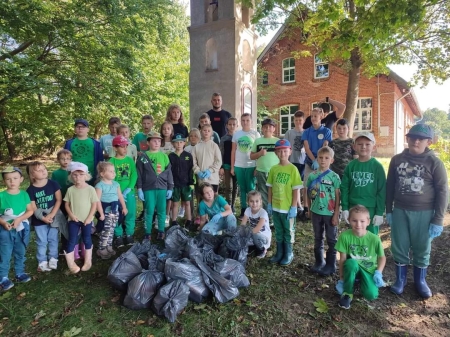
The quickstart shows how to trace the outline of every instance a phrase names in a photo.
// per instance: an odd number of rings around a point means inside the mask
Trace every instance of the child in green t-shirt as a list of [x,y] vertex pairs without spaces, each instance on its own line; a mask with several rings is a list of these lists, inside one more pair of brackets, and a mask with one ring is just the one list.
[[340,254],[339,270],[340,278],[335,288],[341,296],[338,306],[349,310],[353,297],[355,278],[361,279],[361,294],[368,300],[375,300],[378,296],[378,288],[385,285],[382,277],[382,273],[386,263],[386,259],[381,240],[378,236],[368,231],[367,228],[370,223],[370,214],[368,209],[361,205],[356,205],[349,210],[349,218],[351,229],[344,231],[339,237],[335,248]]
[[134,137],[132,143],[136,146],[138,153],[139,155],[140,153],[138,152],[148,151],[147,134],[151,132],[153,127],[154,123],[153,117],[150,115],[143,115],[141,119],[142,131],[142,132],[137,133]]
[[25,272],[25,255],[30,236],[30,227],[28,219],[33,213],[32,205],[28,193],[19,189],[24,179],[21,170],[16,167],[6,167],[1,174],[7,189],[0,193],[0,257],[0,286],[2,291],[6,291],[12,288],[15,284],[8,278],[8,274],[11,263],[11,257],[14,256],[15,277],[17,282],[24,283],[30,281],[31,277]]
[[302,181],[299,173],[297,169],[293,164],[289,162],[289,157],[291,153],[291,144],[286,140],[283,139],[276,142],[275,147],[275,151],[280,161],[278,165],[273,166],[270,170],[267,181],[268,191],[268,198],[267,213],[273,216],[277,249],[276,253],[269,262],[274,263],[278,263],[283,266],[289,265],[293,259],[292,244],[295,239],[295,221],[297,213],[297,206],[299,194],[298,191],[302,186]]
[[134,245],[134,239],[136,212],[136,201],[134,191],[137,179],[137,174],[136,165],[133,159],[127,155],[129,147],[129,140],[122,136],[117,136],[112,140],[112,145],[114,149],[115,156],[109,160],[114,166],[116,174],[115,180],[119,183],[123,197],[127,206],[128,212],[123,220],[122,212],[119,212],[120,216],[118,226],[115,227],[114,232],[114,245],[119,248],[125,245]]
[[141,154],[138,159],[136,165],[138,175],[137,180],[138,196],[140,200],[145,202],[144,205],[146,214],[145,219],[145,239],[150,239],[151,233],[152,218],[155,208],[157,213],[158,233],[157,239],[162,241],[165,237],[166,201],[172,197],[172,192],[174,185],[170,162],[168,156],[164,153],[160,151],[162,136],[156,132],[150,132],[147,136],[147,141],[150,149]]
[[[335,246],[337,239],[337,227],[339,223],[340,193],[340,179],[338,175],[330,169],[330,165],[333,161],[334,156],[334,152],[330,147],[326,146],[319,149],[317,153],[317,158],[319,166],[318,170],[311,172],[306,183],[307,195],[308,217],[312,218],[312,222],[314,233],[314,249],[315,263],[311,270],[313,272],[318,273],[322,276],[327,276],[336,272],[336,253]],[[326,264],[323,256],[324,250],[324,233],[326,237],[328,248],[326,255]]]

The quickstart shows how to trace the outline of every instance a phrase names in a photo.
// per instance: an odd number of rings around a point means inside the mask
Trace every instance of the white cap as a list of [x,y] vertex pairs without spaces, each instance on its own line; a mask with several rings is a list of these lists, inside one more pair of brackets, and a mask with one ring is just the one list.
[[88,169],[87,165],[84,164],[79,162],[71,162],[68,167],[67,170],[67,171],[71,172],[78,171],[82,171],[86,173],[88,173]]
[[368,139],[374,143],[375,145],[375,138],[373,134],[374,133],[372,133],[365,131],[363,132],[361,132],[355,135],[354,140],[353,142],[355,143],[358,138],[364,137]]

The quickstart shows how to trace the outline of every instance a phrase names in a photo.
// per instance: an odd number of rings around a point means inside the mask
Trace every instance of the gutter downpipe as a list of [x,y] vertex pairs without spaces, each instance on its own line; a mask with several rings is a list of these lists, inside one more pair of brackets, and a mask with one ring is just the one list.
[[[397,115],[398,112],[398,104],[403,98],[407,96],[411,93],[411,89],[409,89],[407,93],[406,93],[396,100],[395,105],[395,109]],[[395,118],[395,126],[394,143],[394,147],[396,150],[397,136],[397,118]]]

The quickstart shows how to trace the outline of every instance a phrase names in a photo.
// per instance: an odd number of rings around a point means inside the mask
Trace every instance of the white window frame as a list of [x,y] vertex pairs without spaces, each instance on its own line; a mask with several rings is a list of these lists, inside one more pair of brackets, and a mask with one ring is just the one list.
[[[328,78],[329,76],[329,63],[322,60],[318,57],[318,54],[315,54],[314,57],[314,79],[321,79]],[[327,68],[327,72],[326,76],[317,76],[317,67],[320,66],[326,66]]]
[[[294,122],[294,118],[295,112],[299,110],[299,105],[297,104],[291,104],[289,105],[285,105],[280,107],[279,109],[280,118],[279,123],[280,127],[279,132],[280,130],[280,136],[284,136],[285,132],[283,132],[283,119],[287,119],[288,126],[286,130],[284,131],[292,130],[295,126]],[[289,109],[287,114],[282,114],[282,109]]]
[[[354,129],[355,132],[370,131],[374,130],[373,129],[373,98],[371,97],[358,97],[356,108],[355,116]],[[370,122],[367,122],[367,119],[363,119],[363,114],[369,112],[370,114]],[[366,106],[362,107],[361,106],[363,100],[370,100],[370,106],[366,104],[363,104]],[[370,123],[370,128],[367,128],[363,129],[363,124],[367,124]],[[366,103],[368,102],[363,102]]]
[[[282,83],[294,83],[295,81],[295,60],[292,56],[291,58],[287,58],[282,60]],[[285,72],[288,72],[289,80],[286,81],[285,78]],[[284,64],[286,60],[289,60],[289,65],[286,67],[285,68]],[[293,65],[291,65],[291,60],[293,61]],[[293,79],[290,78],[293,76]]]

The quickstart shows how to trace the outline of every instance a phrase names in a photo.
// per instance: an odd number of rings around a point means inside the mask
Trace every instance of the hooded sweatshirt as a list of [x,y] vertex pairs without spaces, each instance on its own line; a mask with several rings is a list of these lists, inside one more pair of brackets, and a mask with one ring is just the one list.
[[438,225],[442,225],[448,202],[448,183],[446,170],[441,160],[437,158],[432,150],[426,148],[423,154],[415,155],[410,154],[408,148],[399,154],[394,156],[391,160],[387,177],[386,200],[386,213],[391,213],[394,207],[406,210],[416,211],[429,210],[435,210],[431,223]]

